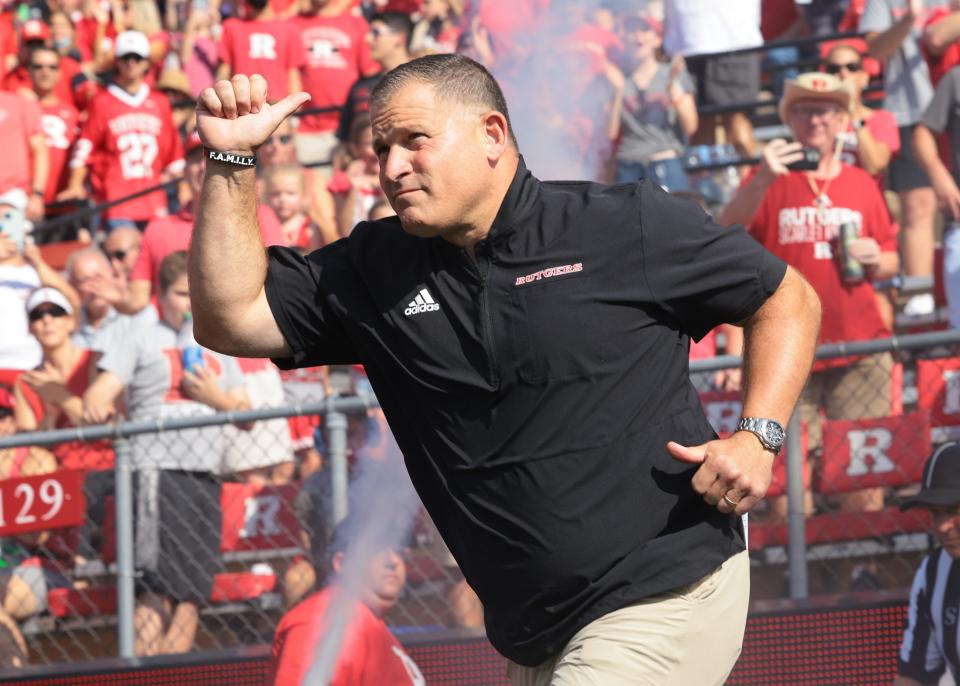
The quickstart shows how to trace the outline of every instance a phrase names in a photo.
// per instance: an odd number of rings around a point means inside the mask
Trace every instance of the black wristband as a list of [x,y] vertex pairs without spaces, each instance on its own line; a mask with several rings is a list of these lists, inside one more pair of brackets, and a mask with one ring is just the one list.
[[256,165],[256,156],[247,156],[236,153],[218,151],[205,147],[206,159],[212,161],[220,162],[244,168],[253,167]]

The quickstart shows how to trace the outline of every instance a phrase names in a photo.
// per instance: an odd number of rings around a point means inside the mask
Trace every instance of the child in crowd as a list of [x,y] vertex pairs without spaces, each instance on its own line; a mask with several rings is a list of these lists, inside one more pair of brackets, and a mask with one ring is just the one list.
[[289,165],[273,167],[266,174],[264,186],[264,201],[275,213],[281,224],[284,244],[305,253],[318,249],[324,245],[323,237],[316,224],[308,214],[310,200],[308,195],[306,177],[301,167]]

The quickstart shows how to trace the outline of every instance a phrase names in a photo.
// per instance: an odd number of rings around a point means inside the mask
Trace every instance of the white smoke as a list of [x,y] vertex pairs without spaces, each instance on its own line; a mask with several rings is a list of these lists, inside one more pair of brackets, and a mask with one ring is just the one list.
[[367,570],[373,558],[388,548],[402,551],[420,504],[409,478],[399,449],[385,424],[381,421],[382,440],[375,457],[367,448],[359,450],[356,472],[349,488],[348,504],[351,509],[351,526],[342,569],[336,581],[342,592],[333,596],[323,615],[315,619],[323,632],[310,668],[302,682],[303,686],[327,686],[333,677],[343,644],[346,631],[363,593]]
[[[514,130],[528,167],[538,178],[600,180],[604,177],[603,167],[612,147],[606,133],[615,89],[606,74],[615,67],[598,43],[590,38],[602,32],[596,20],[601,7],[600,0],[555,0],[535,18],[536,35],[532,36],[521,30],[509,35],[490,34],[488,41],[493,57],[485,61],[505,92]],[[472,54],[482,59],[484,54]],[[589,25],[594,31],[584,29]]]

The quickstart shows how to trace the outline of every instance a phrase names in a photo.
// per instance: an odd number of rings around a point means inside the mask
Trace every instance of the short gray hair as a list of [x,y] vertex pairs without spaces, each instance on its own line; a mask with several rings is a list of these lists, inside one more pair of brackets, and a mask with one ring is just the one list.
[[466,56],[457,54],[437,54],[418,58],[397,67],[386,74],[373,89],[370,100],[371,108],[381,108],[407,84],[413,80],[431,86],[440,96],[464,105],[476,105],[486,109],[500,112],[506,119],[510,141],[514,148],[518,148],[505,97],[498,83],[484,66]]

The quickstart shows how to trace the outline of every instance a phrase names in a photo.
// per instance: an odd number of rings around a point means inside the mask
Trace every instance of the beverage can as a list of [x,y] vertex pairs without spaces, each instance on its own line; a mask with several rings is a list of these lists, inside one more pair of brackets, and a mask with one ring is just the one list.
[[195,373],[198,367],[202,367],[204,363],[202,350],[200,346],[194,345],[181,349],[181,359],[183,370],[191,373]]
[[859,230],[855,223],[847,222],[840,225],[838,238],[840,273],[843,281],[848,284],[855,284],[864,280],[864,269],[862,264],[850,254],[850,245],[861,236]]

